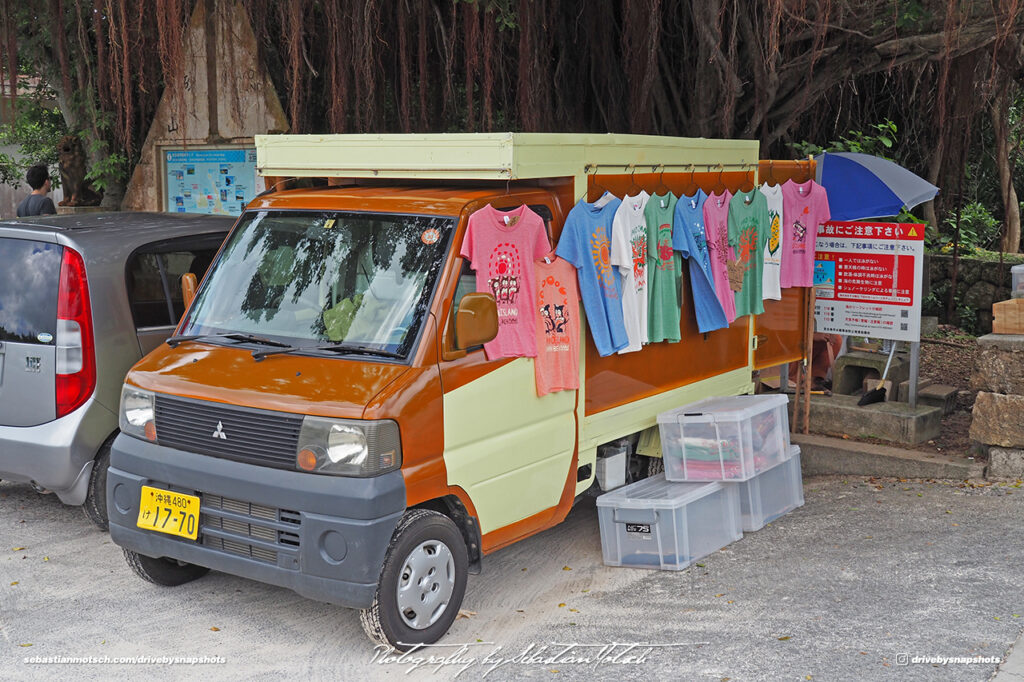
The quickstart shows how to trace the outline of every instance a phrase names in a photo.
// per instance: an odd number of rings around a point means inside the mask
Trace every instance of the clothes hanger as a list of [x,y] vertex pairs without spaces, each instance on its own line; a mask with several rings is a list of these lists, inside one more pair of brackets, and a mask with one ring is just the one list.
[[696,182],[694,177],[696,168],[694,164],[690,164],[690,173],[689,182],[687,186],[686,195],[692,197],[696,195],[700,189]]
[[[748,194],[754,191],[755,187],[754,182],[754,176],[753,172],[748,172],[744,177],[739,187],[739,191]],[[750,197],[748,196],[745,203],[750,204]],[[748,186],[749,184],[749,189],[743,189]]]
[[722,176],[724,171],[724,164],[718,164],[719,170],[718,178],[715,187],[715,194],[723,194],[727,191],[727,187],[724,183]]
[[631,184],[629,191],[628,189],[627,195],[636,196],[642,190],[635,181],[635,165],[631,165],[632,169],[631,174],[630,172]]
[[659,181],[658,185],[655,189],[657,194],[669,194],[670,192],[669,188],[664,184],[664,179],[663,179],[665,167],[664,164],[660,164],[662,169],[659,175]]
[[[767,186],[771,186],[779,184],[773,173],[773,161],[770,160],[768,172],[764,180],[763,184]],[[769,180],[771,181],[771,185],[769,185]]]

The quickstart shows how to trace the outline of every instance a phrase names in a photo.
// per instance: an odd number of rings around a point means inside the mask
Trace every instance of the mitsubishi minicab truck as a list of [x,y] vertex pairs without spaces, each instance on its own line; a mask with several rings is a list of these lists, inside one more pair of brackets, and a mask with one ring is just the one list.
[[[694,320],[684,276],[681,342],[650,344],[638,352],[600,357],[588,332],[581,333],[580,388],[537,396],[532,357],[488,360],[482,345],[497,335],[498,319],[493,294],[476,292],[474,272],[459,254],[469,215],[489,204],[500,211],[526,205],[543,218],[553,248],[570,207],[580,198],[639,191],[682,192],[689,183],[746,182],[756,177],[757,142],[614,135],[507,134],[257,136],[258,169],[276,188],[254,199],[239,218],[171,337],[134,366],[125,379],[107,483],[109,530],[137,575],[161,586],[179,585],[212,569],[288,588],[308,598],[360,609],[362,626],[372,639],[402,649],[442,638],[459,612],[470,572],[479,572],[483,556],[558,524],[594,482],[598,447],[655,428],[658,413],[707,396],[752,393],[752,370],[801,359],[807,290],[791,289],[762,316],[737,319],[729,328],[701,335]],[[629,476],[645,476],[652,460],[633,452]],[[328,178],[318,186],[290,189],[296,178]]]

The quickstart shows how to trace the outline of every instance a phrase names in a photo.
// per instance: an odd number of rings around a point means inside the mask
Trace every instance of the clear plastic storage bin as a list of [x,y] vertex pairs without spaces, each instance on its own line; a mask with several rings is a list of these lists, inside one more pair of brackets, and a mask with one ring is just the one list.
[[769,523],[804,504],[799,446],[793,445],[790,449],[790,458],[757,475],[748,481],[733,484],[738,487],[743,531],[748,532],[759,530]]
[[1024,263],[1011,266],[1011,278],[1012,282],[1011,291],[1012,298],[1024,298]]
[[662,473],[598,497],[597,502],[604,563],[611,566],[679,570],[742,537],[738,491],[736,486],[717,483],[676,483],[667,481]]
[[769,394],[710,398],[659,414],[658,420],[666,478],[671,481],[744,481],[786,459],[790,444],[787,406],[788,396]]

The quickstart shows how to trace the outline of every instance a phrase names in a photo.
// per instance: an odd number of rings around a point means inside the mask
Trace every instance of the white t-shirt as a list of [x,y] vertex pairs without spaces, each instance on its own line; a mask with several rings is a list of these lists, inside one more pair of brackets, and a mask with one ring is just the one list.
[[617,352],[622,353],[639,351],[648,340],[647,249],[647,235],[644,211],[650,195],[642,190],[637,196],[625,196],[613,217],[610,264],[619,268],[622,287],[621,297],[624,323],[630,345]]
[[784,233],[783,226],[783,199],[782,188],[780,184],[770,186],[762,183],[760,190],[767,200],[770,228],[768,238],[765,243],[764,256],[762,300],[770,299],[781,300],[780,278]]

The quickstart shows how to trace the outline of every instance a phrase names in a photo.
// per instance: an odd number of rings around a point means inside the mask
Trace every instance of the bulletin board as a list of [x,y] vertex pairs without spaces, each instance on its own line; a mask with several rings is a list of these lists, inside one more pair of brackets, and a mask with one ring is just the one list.
[[169,212],[232,215],[240,215],[246,205],[264,189],[264,181],[256,172],[256,151],[254,147],[163,149],[164,189],[164,211]]

